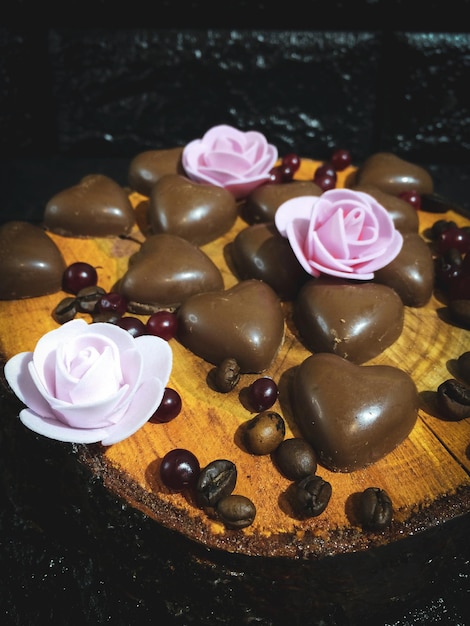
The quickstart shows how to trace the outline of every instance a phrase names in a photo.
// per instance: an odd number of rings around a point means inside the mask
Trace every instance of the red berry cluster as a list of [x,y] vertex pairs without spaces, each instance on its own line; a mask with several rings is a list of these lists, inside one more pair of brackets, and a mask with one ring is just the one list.
[[317,168],[314,174],[313,181],[316,184],[324,191],[330,190],[336,188],[337,178],[337,172],[342,171],[351,165],[351,156],[348,150],[342,149],[337,149],[331,156],[330,160]]
[[300,167],[300,159],[298,155],[294,153],[289,153],[283,157],[280,164],[273,167],[270,172],[270,178],[269,182],[276,184],[291,182],[293,179],[294,175]]
[[449,301],[456,300],[470,300],[470,253],[470,227],[459,227],[454,221],[441,219],[436,221],[431,228],[431,233],[435,263],[435,283],[436,289],[447,297]]

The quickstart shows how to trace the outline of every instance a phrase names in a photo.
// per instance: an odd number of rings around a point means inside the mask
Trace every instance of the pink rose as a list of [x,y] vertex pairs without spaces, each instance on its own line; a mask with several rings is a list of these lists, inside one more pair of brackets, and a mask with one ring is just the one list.
[[373,272],[390,263],[398,255],[403,243],[403,238],[395,228],[393,221],[387,210],[368,194],[347,189],[335,189],[325,192],[320,196],[303,196],[288,200],[279,207],[275,216],[275,224],[281,235],[288,238],[296,257],[307,272],[316,277],[323,273],[342,278],[369,280],[373,278]]
[[212,128],[200,139],[193,140],[184,148],[182,156],[182,165],[188,177],[197,182],[223,187],[232,193],[238,199],[246,196],[254,189],[269,180],[269,173],[276,161],[278,156],[277,148],[267,142],[266,138],[261,133],[254,131],[243,132],[228,125],[220,125]]
[[88,323],[82,319],[75,319],[44,335],[38,342],[34,351],[18,353],[5,364],[5,377],[16,395],[28,407],[19,412],[22,423],[35,432],[56,440],[77,443],[93,443],[101,441],[103,445],[110,445],[126,438],[138,430],[152,415],[161,403],[172,366],[172,352],[167,342],[153,335],[133,337],[124,329],[109,323]]

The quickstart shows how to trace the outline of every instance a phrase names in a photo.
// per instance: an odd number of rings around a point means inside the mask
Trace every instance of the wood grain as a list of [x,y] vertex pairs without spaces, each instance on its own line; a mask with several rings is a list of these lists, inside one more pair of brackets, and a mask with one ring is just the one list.
[[[434,408],[436,386],[451,376],[452,363],[461,353],[470,349],[470,331],[441,320],[442,303],[434,297],[425,307],[418,309],[406,307],[404,332],[393,345],[367,364],[392,364],[412,376],[423,399],[417,424],[407,440],[385,458],[366,469],[347,474],[333,473],[319,466],[318,473],[332,484],[333,494],[329,506],[320,517],[307,520],[295,519],[285,494],[290,483],[278,473],[269,456],[259,457],[251,455],[244,449],[240,436],[240,427],[254,415],[242,404],[244,390],[258,376],[244,375],[238,387],[228,394],[220,394],[206,383],[213,366],[190,353],[175,340],[171,340],[174,356],[174,365],[169,385],[179,392],[183,401],[182,413],[169,424],[148,423],[132,437],[111,447],[79,446],[80,459],[116,494],[160,523],[208,546],[246,554],[315,557],[391,542],[470,511],[470,420],[451,422],[441,420]],[[238,479],[235,491],[252,499],[258,511],[253,525],[242,531],[229,531],[196,506],[191,494],[171,494],[159,481],[158,466],[164,454],[177,446],[194,451],[202,466],[217,458],[229,458],[238,467]],[[50,296],[0,303],[0,349],[5,359],[22,350],[33,350],[38,339],[47,331],[57,327],[50,313],[64,294],[59,293]],[[51,235],[62,251],[67,264],[78,260],[90,262],[98,267],[100,285],[109,291],[126,269],[129,256],[139,248],[139,241],[111,239],[69,239]],[[394,519],[391,529],[381,533],[363,534],[351,512],[351,497],[369,486],[379,486],[388,492],[394,505]],[[272,407],[283,415],[287,424],[287,437],[300,435],[290,413],[287,390],[293,369],[310,354],[298,340],[289,321],[283,346],[267,373],[279,383],[279,401]],[[202,248],[222,270],[226,289],[237,281],[226,262],[223,249],[246,224],[240,218],[228,234]],[[438,218],[453,219],[460,225],[469,223],[464,217],[453,213],[433,214],[420,212],[420,231],[425,232]],[[318,163],[304,160],[298,178],[308,179]],[[131,200],[141,216],[144,212],[146,199],[131,193]],[[135,238],[142,241],[146,233],[136,229]],[[284,304],[288,321],[291,305]],[[353,172],[350,168],[343,175],[343,180]]]

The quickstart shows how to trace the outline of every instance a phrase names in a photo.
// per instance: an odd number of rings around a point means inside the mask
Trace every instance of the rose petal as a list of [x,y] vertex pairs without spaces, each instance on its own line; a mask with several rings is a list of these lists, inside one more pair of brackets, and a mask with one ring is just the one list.
[[275,225],[280,234],[285,237],[287,230],[287,226],[291,221],[306,220],[307,222],[307,228],[310,221],[311,214],[320,197],[314,196],[300,196],[286,201],[277,208],[275,215]]
[[78,429],[70,427],[60,421],[40,416],[28,408],[21,411],[19,417],[22,423],[32,431],[49,438],[60,441],[70,443],[81,443],[85,444],[96,443],[108,436],[108,428],[82,429]]
[[156,336],[144,335],[136,338],[134,342],[142,360],[142,369],[143,373],[142,382],[150,378],[154,378],[158,373],[158,378],[162,383],[165,388],[167,384],[171,373],[173,356],[171,348],[166,340]]
[[53,414],[49,404],[39,390],[30,374],[29,369],[33,356],[33,352],[25,352],[15,355],[6,362],[4,369],[4,375],[10,387],[21,402],[29,407],[36,413],[52,418]]

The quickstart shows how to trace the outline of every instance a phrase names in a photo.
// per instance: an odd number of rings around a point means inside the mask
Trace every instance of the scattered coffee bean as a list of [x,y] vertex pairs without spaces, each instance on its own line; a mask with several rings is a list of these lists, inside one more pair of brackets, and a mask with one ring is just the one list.
[[256,508],[253,502],[247,497],[240,495],[229,495],[218,501],[216,505],[216,511],[219,518],[228,529],[242,529],[252,524],[256,515]]
[[106,292],[103,288],[96,286],[89,286],[82,289],[77,293],[77,299],[80,312],[92,313],[96,308],[97,303],[100,299]]
[[470,385],[470,351],[467,351],[459,356],[458,361],[458,365],[459,377],[466,383]]
[[295,483],[293,491],[294,497],[294,504],[304,516],[315,517],[320,515],[326,508],[330,500],[332,493],[332,485],[319,476],[315,475],[310,475]]
[[214,507],[220,499],[231,494],[234,490],[237,478],[237,469],[234,463],[228,460],[220,459],[211,462],[206,467],[201,470],[196,487],[196,496],[198,504],[201,508]]
[[238,384],[240,377],[240,368],[237,362],[234,358],[228,358],[223,360],[215,370],[214,380],[217,388],[220,392],[226,393],[230,391]]
[[285,436],[285,423],[282,417],[277,413],[273,411],[264,411],[247,422],[245,428],[245,444],[249,452],[253,454],[260,455],[269,454],[275,450],[283,440]]
[[470,326],[470,299],[453,299],[449,301],[448,307],[451,318],[456,322],[465,326],[468,327]]
[[381,530],[389,526],[392,519],[393,509],[391,499],[385,491],[376,487],[369,487],[361,494],[358,513],[360,521],[363,527],[369,530]]
[[273,453],[273,459],[278,468],[283,475],[290,480],[295,481],[303,478],[306,476],[315,474],[317,467],[317,457],[315,452],[311,445],[305,440],[301,438],[291,438],[283,440]]
[[455,379],[449,379],[439,385],[437,391],[439,403],[446,417],[452,420],[457,421],[470,417],[470,387],[462,383]]
[[73,319],[77,312],[77,301],[75,297],[66,297],[62,300],[61,300],[54,310],[52,315],[56,322],[63,324]]

